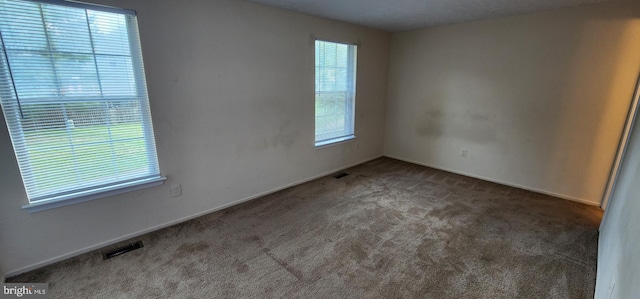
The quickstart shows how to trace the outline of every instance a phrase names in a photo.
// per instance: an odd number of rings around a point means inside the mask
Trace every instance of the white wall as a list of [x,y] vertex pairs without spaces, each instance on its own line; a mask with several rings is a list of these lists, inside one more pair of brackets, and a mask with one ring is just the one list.
[[[104,0],[99,3],[137,10],[152,113],[156,135],[161,172],[169,178],[166,185],[33,214],[20,209],[27,201],[4,121],[0,126],[0,245],[0,274],[16,274],[90,248],[216,209],[279,188],[382,155],[386,90],[390,37],[387,33],[234,0],[144,1]],[[356,141],[318,149],[314,149],[314,49],[311,35],[338,41],[359,42],[356,111]],[[176,198],[170,197],[169,184],[182,183],[183,196]]]
[[[385,155],[430,166],[555,195],[596,205],[600,203],[614,157],[640,66],[640,3],[625,3],[612,2],[492,20],[444,26],[395,34],[392,38],[385,150]],[[468,149],[468,158],[459,157],[463,149]]]
[[613,191],[613,197],[609,203],[599,236],[598,265],[595,299],[637,298],[640,293],[640,256],[639,252],[640,246],[640,198],[640,114],[635,123],[621,167],[616,185]]

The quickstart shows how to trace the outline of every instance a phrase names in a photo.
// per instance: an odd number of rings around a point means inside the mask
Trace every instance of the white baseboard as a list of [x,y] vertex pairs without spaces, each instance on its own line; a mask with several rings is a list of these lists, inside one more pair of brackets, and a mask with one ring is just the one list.
[[571,196],[548,191],[525,186],[517,184],[473,174],[460,171],[452,170],[442,166],[432,165],[425,163],[413,160],[385,154],[384,156],[394,159],[404,161],[410,163],[428,167],[444,171],[466,176],[511,187],[517,188],[534,192],[547,195],[556,197],[589,205],[594,206],[600,206],[600,203],[598,203],[583,199]]
[[383,157],[381,154],[361,161],[344,166],[304,179],[279,187],[251,196],[229,203],[201,212],[185,217],[158,225],[103,242],[93,245],[30,265],[19,269],[9,271],[2,276],[3,280],[7,277],[11,277],[49,265],[67,259],[98,249],[148,233],[183,222],[214,212],[248,201],[273,193],[298,185],[320,178],[345,169],[349,168]]

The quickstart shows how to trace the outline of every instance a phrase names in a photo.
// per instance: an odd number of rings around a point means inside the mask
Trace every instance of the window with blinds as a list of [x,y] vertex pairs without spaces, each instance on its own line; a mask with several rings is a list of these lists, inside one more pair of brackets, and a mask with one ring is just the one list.
[[0,0],[0,100],[30,204],[73,199],[161,181],[150,114],[135,12],[114,8],[73,2],[45,0],[36,1]]
[[316,40],[315,45],[315,140],[316,146],[320,146],[349,139],[354,138],[355,77],[356,73],[356,49],[355,45]]

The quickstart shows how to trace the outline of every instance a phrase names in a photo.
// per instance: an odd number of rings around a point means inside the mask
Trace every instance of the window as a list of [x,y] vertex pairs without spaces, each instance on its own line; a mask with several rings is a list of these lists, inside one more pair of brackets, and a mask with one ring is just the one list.
[[0,100],[30,204],[25,207],[31,211],[33,207],[53,205],[59,206],[161,183],[164,178],[160,177],[145,81],[135,12],[131,11],[76,2],[0,0]]
[[320,146],[355,138],[354,133],[355,83],[356,67],[356,55],[357,49],[355,45],[337,43],[317,40],[315,44],[315,145]]

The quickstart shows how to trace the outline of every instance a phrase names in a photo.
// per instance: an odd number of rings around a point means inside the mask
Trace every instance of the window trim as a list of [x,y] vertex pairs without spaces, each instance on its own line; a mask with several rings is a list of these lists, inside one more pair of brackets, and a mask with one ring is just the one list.
[[153,177],[120,184],[112,185],[100,188],[87,190],[54,197],[50,199],[38,201],[21,206],[30,213],[34,213],[56,208],[106,197],[152,187],[162,185],[167,178],[163,176],[159,177]]
[[315,142],[315,148],[317,149],[327,147],[333,145],[341,144],[344,143],[357,139],[357,137],[355,134],[351,134],[346,136],[328,139],[326,140]]
[[[357,53],[361,46],[360,41],[356,42],[339,41],[331,39],[319,38],[312,34],[311,38],[313,46],[314,55],[314,82],[316,78],[315,68],[316,70],[315,60],[316,50],[315,45],[317,41],[326,42],[345,45],[353,47],[354,53],[349,57],[348,64],[348,71],[353,73],[351,76],[353,81],[352,84],[353,85],[352,94],[353,92],[350,125],[352,127],[351,134],[317,141],[315,138],[316,134],[316,129],[315,124],[316,112],[314,107],[314,144],[315,148],[323,148],[335,144],[340,144],[351,140],[356,139],[356,113],[357,81],[358,54]],[[316,96],[315,83],[314,86],[314,104],[315,106]]]

